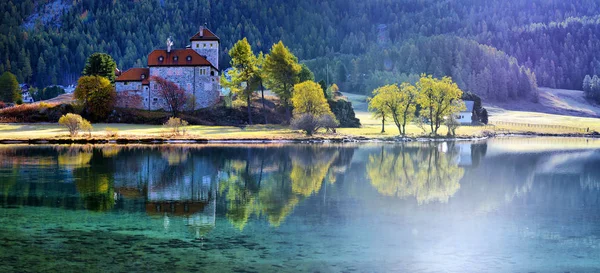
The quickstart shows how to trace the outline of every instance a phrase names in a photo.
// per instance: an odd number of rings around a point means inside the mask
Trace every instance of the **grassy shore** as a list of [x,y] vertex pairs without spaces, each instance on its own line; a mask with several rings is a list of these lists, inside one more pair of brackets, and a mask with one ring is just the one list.
[[[298,131],[292,130],[288,127],[275,125],[256,125],[243,128],[222,126],[188,126],[186,134],[182,136],[174,136],[169,129],[162,126],[152,125],[112,124],[95,124],[90,138],[87,133],[80,133],[78,138],[83,139],[181,139],[216,140],[252,140],[256,139],[271,140],[283,140],[308,139],[305,135]],[[542,126],[536,127],[508,126],[464,126],[457,129],[457,137],[468,138],[473,138],[499,134],[561,134],[568,135],[583,134],[578,130],[571,130],[573,124],[566,118],[565,123],[557,125],[570,126],[560,129]],[[66,129],[56,124],[0,124],[0,140],[62,139],[70,138]],[[398,136],[398,129],[392,124],[386,124],[386,133],[381,133],[381,124],[377,122],[359,114],[363,124],[363,128],[339,128],[335,134],[318,133],[312,137],[319,139],[332,139],[355,138],[384,139]],[[422,137],[427,135],[422,129],[412,123],[407,127],[408,137]],[[582,123],[590,126],[595,130],[600,131],[600,121],[593,123],[589,120],[588,123]],[[442,136],[446,136],[447,128],[441,127],[438,134]],[[116,136],[110,136],[111,131],[116,131]]]

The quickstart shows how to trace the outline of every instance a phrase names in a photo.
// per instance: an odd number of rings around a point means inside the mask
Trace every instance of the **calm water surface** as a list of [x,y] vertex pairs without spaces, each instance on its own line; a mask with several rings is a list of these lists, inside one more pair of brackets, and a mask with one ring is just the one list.
[[510,272],[600,272],[600,142],[583,139],[535,139],[501,139],[479,142],[387,144],[302,145],[96,146],[0,146],[0,272],[110,272]]

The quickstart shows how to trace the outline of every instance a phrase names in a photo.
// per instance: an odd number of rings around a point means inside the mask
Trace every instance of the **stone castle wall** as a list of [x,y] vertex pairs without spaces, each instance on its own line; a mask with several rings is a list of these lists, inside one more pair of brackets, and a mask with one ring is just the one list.
[[[152,67],[150,70],[150,75],[153,76],[161,77],[176,84],[185,90],[188,96],[195,98],[194,109],[205,108],[213,105],[218,101],[220,93],[218,86],[218,76],[211,76],[210,71],[214,71],[214,75],[218,75],[214,69],[207,67]],[[155,110],[162,109],[164,105],[164,102],[158,93],[157,85],[151,81],[150,86],[150,109]],[[204,70],[204,74],[201,74],[201,70]]]

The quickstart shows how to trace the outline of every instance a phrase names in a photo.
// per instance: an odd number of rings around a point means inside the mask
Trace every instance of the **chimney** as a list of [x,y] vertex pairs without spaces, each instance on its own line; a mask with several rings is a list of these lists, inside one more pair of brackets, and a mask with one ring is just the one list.
[[204,36],[204,30],[205,26],[203,25],[201,25],[199,29],[199,36],[202,37]]
[[170,36],[167,40],[167,53],[170,53],[171,52],[171,48],[173,44],[173,42]]

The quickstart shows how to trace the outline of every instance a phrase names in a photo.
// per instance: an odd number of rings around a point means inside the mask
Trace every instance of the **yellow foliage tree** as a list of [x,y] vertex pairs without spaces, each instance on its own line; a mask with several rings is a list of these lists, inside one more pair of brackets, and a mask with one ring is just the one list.
[[[408,83],[404,83],[399,86],[397,85],[388,85],[375,89],[373,92],[374,97],[369,102],[369,109],[373,112],[375,116],[383,118],[381,123],[385,122],[385,117],[391,117],[398,129],[401,135],[406,135],[406,124],[412,120],[415,114],[416,106],[417,91],[416,87]],[[382,124],[382,132],[384,132],[384,125]]]
[[322,89],[320,85],[313,81],[305,81],[305,82],[294,85],[294,92],[292,98],[292,102],[294,109],[294,115],[311,114],[316,116],[320,116],[326,114],[332,114],[332,113],[325,97]]
[[416,86],[419,93],[417,101],[422,108],[419,113],[428,119],[430,124],[431,133],[437,135],[438,130],[445,119],[467,108],[460,98],[462,97],[462,92],[456,83],[454,83],[450,77],[445,77],[441,79],[434,78],[430,75],[428,76],[422,75]]
[[102,120],[108,116],[114,105],[116,97],[116,93],[109,79],[99,76],[83,76],[79,78],[77,87],[74,92],[74,98],[83,103],[85,110],[94,121]]

